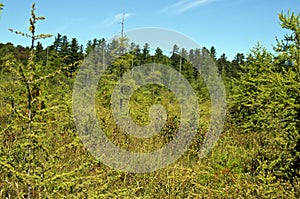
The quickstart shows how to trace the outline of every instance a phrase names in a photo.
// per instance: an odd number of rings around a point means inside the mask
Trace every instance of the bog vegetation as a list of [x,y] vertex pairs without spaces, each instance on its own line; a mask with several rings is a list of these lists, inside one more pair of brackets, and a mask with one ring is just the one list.
[[[274,53],[269,52],[258,43],[247,55],[238,53],[232,62],[228,60],[224,54],[217,58],[215,47],[189,50],[181,49],[175,44],[170,55],[166,55],[159,47],[150,47],[147,43],[142,47],[121,37],[108,41],[104,39],[95,39],[88,42],[85,47],[79,44],[76,38],[71,39],[61,34],[56,35],[51,46],[44,47],[40,41],[52,36],[47,34],[37,34],[38,23],[45,17],[36,16],[33,4],[30,22],[29,34],[10,29],[12,33],[27,37],[31,42],[29,47],[17,46],[11,43],[0,44],[0,166],[0,198],[7,198],[300,198],[300,29],[300,13],[282,13],[278,14],[281,27],[289,30],[289,34],[274,42]],[[177,161],[166,168],[151,173],[137,174],[115,170],[106,166],[94,158],[84,146],[77,134],[72,111],[72,91],[77,72],[84,59],[94,49],[99,49],[106,54],[108,60],[119,49],[126,52],[107,66],[105,75],[99,83],[96,95],[96,110],[99,121],[113,143],[127,150],[142,152],[147,152],[159,149],[171,140],[178,128],[180,120],[179,104],[172,92],[158,85],[149,85],[141,88],[132,95],[130,105],[132,118],[137,124],[144,125],[149,123],[148,110],[154,103],[165,105],[168,115],[166,123],[159,135],[143,141],[135,139],[118,128],[112,116],[110,100],[113,88],[122,74],[136,66],[149,63],[158,63],[167,65],[179,71],[190,82],[198,97],[200,118],[198,131],[195,139],[188,151]],[[209,126],[210,114],[210,98],[205,83],[191,64],[192,60],[201,55],[209,55],[213,59],[226,86],[228,109],[224,131],[210,154],[200,160],[197,154]],[[148,78],[159,78],[164,74],[150,73]],[[150,54],[150,48],[154,48],[156,53]]]

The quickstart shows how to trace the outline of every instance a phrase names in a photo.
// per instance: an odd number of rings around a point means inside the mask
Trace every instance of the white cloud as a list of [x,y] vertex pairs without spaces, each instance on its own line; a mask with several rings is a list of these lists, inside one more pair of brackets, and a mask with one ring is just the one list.
[[170,12],[168,11],[174,12],[181,13],[196,7],[203,6],[213,2],[217,0],[181,0],[163,9],[162,12]]
[[122,20],[124,14],[124,19],[126,19],[133,15],[132,13],[118,13],[120,14],[116,14],[113,18],[109,18],[105,20],[104,19],[104,24],[108,25],[112,25],[118,23],[120,23]]
[[177,2],[163,9],[162,8],[162,12],[167,12],[171,10],[178,9],[178,7],[182,6],[183,5],[189,1],[190,0],[181,0]]
[[114,16],[115,23],[116,22],[118,22],[122,20],[124,14],[124,19],[126,19],[132,15],[131,13],[120,13]]

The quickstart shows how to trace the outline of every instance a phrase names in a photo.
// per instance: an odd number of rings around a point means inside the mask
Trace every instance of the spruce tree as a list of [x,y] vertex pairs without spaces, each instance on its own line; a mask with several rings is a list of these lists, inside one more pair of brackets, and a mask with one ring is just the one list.
[[231,112],[234,121],[238,126],[241,132],[252,133],[258,133],[259,137],[256,138],[259,145],[254,155],[253,171],[260,175],[262,180],[267,180],[270,175],[276,178],[286,179],[291,181],[300,176],[299,170],[300,166],[300,105],[299,101],[300,97],[300,84],[299,61],[300,47],[299,43],[300,39],[300,21],[299,14],[292,13],[284,14],[282,13],[278,15],[281,22],[281,27],[290,30],[291,34],[285,36],[282,41],[277,40],[277,44],[275,47],[276,54],[273,55],[259,45],[253,49],[247,58],[246,62],[242,65],[240,74],[233,87],[233,94],[231,104]]

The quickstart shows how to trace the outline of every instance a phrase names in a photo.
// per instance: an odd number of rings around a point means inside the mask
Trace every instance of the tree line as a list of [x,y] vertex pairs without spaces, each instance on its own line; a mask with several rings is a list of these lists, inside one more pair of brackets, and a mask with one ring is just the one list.
[[[160,47],[152,47],[146,43],[141,47],[132,42],[129,45],[127,50],[131,51],[135,51],[136,59],[139,60],[139,64],[152,63],[150,62],[168,63],[167,58],[171,59],[172,63],[171,65],[174,66],[179,64],[180,57],[188,58],[191,60],[195,56],[201,54],[202,51],[207,51],[216,63],[220,74],[225,71],[227,78],[235,78],[240,70],[239,65],[245,63],[245,55],[242,53],[237,53],[233,60],[229,61],[225,53],[224,53],[217,59],[217,51],[213,45],[210,49],[203,47],[203,49],[192,49],[188,52],[184,48],[180,49],[175,43],[172,50],[167,56]],[[73,38],[69,39],[66,35],[61,35],[59,32],[55,37],[52,45],[45,47],[38,41],[35,47],[36,57],[36,61],[41,61],[46,68],[48,64],[52,65],[47,61],[55,59],[61,59],[63,63],[68,64],[82,61],[94,48],[103,48],[106,54],[109,54],[118,45],[119,45],[117,40],[107,41],[104,38],[89,40],[85,46],[79,44],[77,38]],[[15,55],[15,59],[26,61],[28,58],[30,48],[19,45],[15,46],[9,42],[5,44],[1,43],[0,46],[0,55],[4,57],[10,54]],[[150,48],[155,48],[155,55],[150,55]]]

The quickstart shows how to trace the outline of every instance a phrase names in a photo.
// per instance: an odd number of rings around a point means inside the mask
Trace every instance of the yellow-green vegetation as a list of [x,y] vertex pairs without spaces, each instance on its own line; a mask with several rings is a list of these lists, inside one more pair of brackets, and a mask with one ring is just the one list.
[[[46,49],[37,41],[51,36],[47,34],[36,35],[36,23],[45,18],[35,16],[35,5],[33,5],[29,33],[13,32],[31,38],[32,45],[28,47],[16,47],[12,44],[0,44],[0,198],[7,198],[300,198],[300,133],[300,23],[299,14],[295,13],[279,14],[280,25],[291,32],[283,40],[276,43],[274,56],[258,44],[246,58],[240,53],[233,62],[226,61],[225,56],[215,61],[227,89],[229,107],[224,130],[215,146],[208,156],[199,159],[198,152],[209,127],[211,111],[210,107],[211,103],[205,83],[196,73],[189,60],[205,51],[211,54],[216,50],[196,49],[189,52],[179,52],[175,45],[172,57],[165,56],[158,47],[154,55],[149,55],[149,46],[145,45],[143,51],[128,51],[122,56],[112,62],[107,66],[105,74],[99,83],[95,99],[97,116],[101,126],[114,144],[126,150],[138,152],[148,152],[159,149],[172,140],[180,124],[179,102],[170,90],[158,85],[149,85],[141,87],[134,92],[130,101],[130,115],[137,124],[144,125],[149,124],[149,109],[154,104],[161,104],[165,107],[168,117],[165,125],[157,136],[145,139],[134,138],[118,128],[111,112],[111,95],[119,77],[134,66],[153,62],[165,64],[176,69],[182,64],[182,74],[190,83],[198,96],[200,119],[197,134],[191,146],[179,160],[165,168],[151,173],[137,174],[114,170],[94,158],[84,146],[77,134],[72,111],[72,91],[77,71],[85,55],[74,37],[69,44],[66,37],[58,34],[53,44]],[[88,43],[87,54],[95,47],[106,52],[111,60],[118,50],[123,50],[129,46],[125,37],[108,43],[103,39]],[[164,74],[151,73],[148,78],[158,78]],[[188,59],[180,60],[181,53],[188,53]]]

